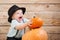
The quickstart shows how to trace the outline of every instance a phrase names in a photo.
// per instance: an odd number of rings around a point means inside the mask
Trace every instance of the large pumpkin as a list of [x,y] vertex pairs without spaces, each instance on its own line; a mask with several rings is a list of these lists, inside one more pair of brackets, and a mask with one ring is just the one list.
[[46,31],[45,31],[41,28],[36,28],[38,29],[33,29],[27,32],[22,36],[22,40],[48,40],[48,37]]
[[32,29],[39,28],[43,25],[43,21],[39,18],[34,16],[31,20],[32,22],[31,26],[29,27]]

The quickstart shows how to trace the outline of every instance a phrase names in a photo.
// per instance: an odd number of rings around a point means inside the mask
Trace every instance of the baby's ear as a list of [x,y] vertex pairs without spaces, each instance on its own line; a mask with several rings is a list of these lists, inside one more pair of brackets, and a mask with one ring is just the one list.
[[15,19],[13,15],[12,18],[13,19]]

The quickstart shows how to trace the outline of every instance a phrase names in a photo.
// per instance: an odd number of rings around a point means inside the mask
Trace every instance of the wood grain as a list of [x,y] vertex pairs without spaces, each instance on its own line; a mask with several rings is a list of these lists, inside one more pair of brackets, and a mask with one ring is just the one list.
[[6,40],[7,36],[7,34],[0,34],[0,40]]
[[[25,13],[24,17],[29,19],[33,17],[35,15],[39,17],[44,21],[44,25],[60,25],[60,12],[51,12],[45,11],[47,12],[37,12],[39,13],[31,12],[26,12],[26,15]],[[8,21],[8,16],[7,12],[0,12],[1,13],[0,16],[0,25],[10,25]]]
[[[60,40],[60,34],[56,33],[58,34],[51,33],[53,34],[48,34],[48,40]],[[6,40],[7,38],[7,34],[0,34],[0,40]]]
[[44,21],[44,25],[41,27],[44,28],[45,32],[46,30],[48,34],[48,40],[60,40],[60,0],[0,0],[0,40],[6,40],[8,31],[9,31],[10,25],[10,23],[8,21],[8,10],[11,6],[15,4],[20,7],[25,7],[26,8],[26,12],[24,16],[24,17],[29,19],[35,15],[39,17]]
[[[51,4],[53,5],[49,4],[16,4],[17,6],[21,7],[25,7],[27,12],[34,12],[47,11],[55,11],[59,12],[60,10],[60,4],[58,5]],[[0,5],[0,12],[4,12],[8,11],[9,8],[13,5],[15,4],[8,4],[9,5],[5,4],[4,5]]]
[[[49,33],[57,33],[55,34],[60,33],[60,26],[43,26],[41,27],[45,29],[43,30],[45,30]],[[0,26],[0,34],[4,33],[2,34],[6,33],[4,34],[8,33],[10,26]]]
[[0,3],[60,3],[60,0],[49,0],[51,1],[47,0],[17,0],[19,1],[15,0],[5,0],[7,1],[3,0],[0,0]]

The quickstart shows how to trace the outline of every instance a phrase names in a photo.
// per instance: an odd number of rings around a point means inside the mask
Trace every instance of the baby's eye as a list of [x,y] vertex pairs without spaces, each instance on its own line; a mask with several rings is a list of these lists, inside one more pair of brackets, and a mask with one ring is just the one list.
[[18,12],[17,14],[19,14]]

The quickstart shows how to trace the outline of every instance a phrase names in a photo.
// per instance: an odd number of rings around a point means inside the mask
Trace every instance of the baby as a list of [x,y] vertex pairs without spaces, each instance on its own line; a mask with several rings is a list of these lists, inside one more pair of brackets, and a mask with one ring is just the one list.
[[31,26],[30,23],[31,25],[31,21],[23,17],[24,13],[25,15],[26,8],[22,7],[18,7],[17,5],[13,5],[8,11],[8,17],[9,15],[8,22],[12,23],[11,24],[11,26],[7,35],[7,40],[21,40],[23,33],[24,35],[25,29],[27,26]]

